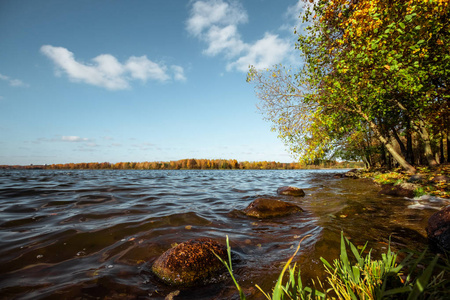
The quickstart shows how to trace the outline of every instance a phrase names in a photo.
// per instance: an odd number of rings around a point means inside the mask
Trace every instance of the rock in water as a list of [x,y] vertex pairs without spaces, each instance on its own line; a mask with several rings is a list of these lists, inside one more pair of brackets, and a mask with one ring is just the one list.
[[227,252],[225,246],[213,240],[206,238],[202,238],[181,243],[163,253],[154,263],[152,267],[153,273],[159,278],[166,283],[173,286],[189,287],[203,284],[214,277],[219,272],[224,269],[224,265],[218,260],[213,251],[223,259],[227,259]]
[[280,195],[293,196],[297,197],[301,197],[305,196],[305,192],[301,189],[296,187],[289,186],[285,186],[277,189],[277,193]]
[[436,245],[440,248],[445,250],[450,251],[450,205],[445,207],[431,216],[428,221],[427,234],[429,240],[432,244]]
[[387,184],[382,186],[382,190],[377,193],[381,195],[386,195],[400,197],[414,198],[414,191],[416,187],[414,184],[410,183],[403,183],[399,185],[395,185]]
[[352,169],[350,170],[343,175],[344,177],[356,179],[360,178],[360,171],[357,169]]
[[303,211],[299,206],[277,199],[258,198],[251,202],[245,210],[244,208],[244,213],[248,216],[260,218],[270,218],[283,216]]

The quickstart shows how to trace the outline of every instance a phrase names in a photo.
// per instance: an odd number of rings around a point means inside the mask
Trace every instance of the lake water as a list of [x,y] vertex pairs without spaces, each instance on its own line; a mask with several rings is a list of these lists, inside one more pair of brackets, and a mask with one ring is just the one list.
[[[234,267],[237,279],[251,299],[263,299],[262,295],[255,287],[256,283],[269,293],[282,268],[282,264],[292,255],[301,238],[307,235],[295,260],[300,264],[305,280],[324,276],[320,256],[330,260],[338,257],[341,230],[358,246],[368,241],[376,256],[387,247],[390,235],[394,249],[406,248],[423,249],[427,243],[425,230],[429,216],[448,203],[441,199],[404,199],[377,195],[379,188],[368,180],[357,180],[346,178],[333,178],[333,174],[346,172],[342,170],[182,170],[175,171],[105,170],[0,170],[0,299],[161,299],[177,289],[159,282],[150,270],[154,260],[174,244],[200,237],[208,237],[224,243],[228,234],[232,248],[238,259]],[[285,197],[285,200],[299,205],[304,209],[303,213],[281,218],[261,220],[245,216],[241,211],[258,196],[275,196],[277,188],[288,185],[304,188],[306,196],[302,198]],[[227,277],[222,281],[202,287],[182,290],[175,299],[239,299],[231,279]]]

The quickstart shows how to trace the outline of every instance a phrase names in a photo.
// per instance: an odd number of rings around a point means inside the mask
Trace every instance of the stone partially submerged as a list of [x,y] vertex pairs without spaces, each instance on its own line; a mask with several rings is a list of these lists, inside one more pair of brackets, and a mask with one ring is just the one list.
[[434,246],[438,246],[438,248],[448,251],[450,251],[450,205],[445,207],[431,216],[428,221],[427,234],[429,240]]
[[411,183],[403,183],[399,185],[390,185],[392,184],[383,185],[381,191],[379,191],[380,196],[381,195],[387,195],[391,196],[400,197],[414,198],[414,191],[417,187],[417,186]]
[[227,252],[225,246],[213,240],[206,238],[202,238],[181,243],[163,253],[154,263],[152,267],[152,272],[159,278],[168,285],[184,287],[190,287],[204,284],[210,281],[224,269],[224,266],[214,254],[215,253],[225,260],[227,257]]
[[303,211],[300,207],[294,204],[277,199],[263,198],[257,198],[252,202],[244,209],[244,213],[248,216],[259,218],[268,218],[279,217],[284,216]]
[[352,169],[348,171],[343,175],[343,177],[357,179],[361,177],[361,173],[359,172],[362,172],[358,169]]
[[277,193],[280,195],[291,196],[297,197],[301,197],[305,196],[305,192],[301,189],[296,187],[289,186],[285,186],[277,189]]

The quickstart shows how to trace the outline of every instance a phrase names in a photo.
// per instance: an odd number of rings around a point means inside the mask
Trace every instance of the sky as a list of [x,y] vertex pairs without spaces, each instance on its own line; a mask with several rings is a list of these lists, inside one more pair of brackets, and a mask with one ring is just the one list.
[[290,162],[295,160],[257,108],[258,100],[253,85],[246,82],[247,67],[266,68],[276,64],[295,65],[300,63],[295,48],[294,28],[298,23],[300,3],[294,0],[199,0],[195,1],[171,0],[76,0],[0,0],[0,164],[15,165],[92,162],[167,161],[189,158],[206,159],[236,159],[240,161],[267,161]]

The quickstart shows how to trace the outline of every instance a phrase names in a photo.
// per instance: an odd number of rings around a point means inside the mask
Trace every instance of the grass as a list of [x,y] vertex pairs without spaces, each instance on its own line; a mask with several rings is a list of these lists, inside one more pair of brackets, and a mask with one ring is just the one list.
[[[265,291],[257,285],[256,286],[269,300],[294,299],[347,299],[351,300],[364,299],[404,299],[408,300],[425,299],[450,299],[450,282],[448,278],[450,267],[448,259],[442,259],[439,255],[431,256],[425,251],[421,253],[408,252],[405,258],[398,263],[399,257],[390,248],[377,260],[372,257],[372,250],[367,252],[365,245],[360,251],[341,233],[340,257],[331,263],[321,258],[327,277],[324,283],[319,280],[311,287],[304,285],[301,278],[301,270],[295,265],[291,266],[292,261],[300,249],[301,242],[294,253],[287,262],[281,272],[271,294]],[[240,299],[247,299],[233,274],[231,263],[231,251],[227,235],[227,246],[229,259],[228,263],[218,257],[227,268],[239,292]],[[283,284],[285,276],[288,280]]]

